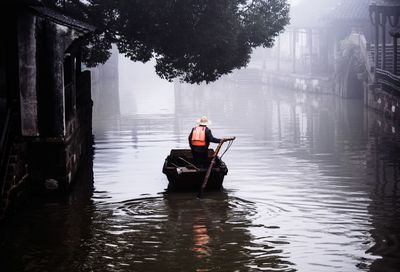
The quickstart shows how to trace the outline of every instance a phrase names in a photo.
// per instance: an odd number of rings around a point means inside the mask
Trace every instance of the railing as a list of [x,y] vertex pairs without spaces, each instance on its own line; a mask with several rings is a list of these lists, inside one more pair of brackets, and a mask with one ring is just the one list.
[[[385,68],[384,70],[394,73],[394,46],[391,44],[387,44],[385,47]],[[377,68],[381,68],[382,69],[382,44],[378,45],[378,62],[379,63],[375,64]],[[371,55],[375,60],[375,46],[376,45],[372,44],[370,46],[370,51]],[[397,64],[397,72],[400,72],[400,61],[398,61]],[[397,49],[397,56],[400,56],[400,46],[398,46]]]
[[379,68],[377,68],[376,71],[376,76],[377,82],[383,85],[393,93],[399,95],[400,93],[400,76],[393,75],[393,74],[385,70],[383,70]]

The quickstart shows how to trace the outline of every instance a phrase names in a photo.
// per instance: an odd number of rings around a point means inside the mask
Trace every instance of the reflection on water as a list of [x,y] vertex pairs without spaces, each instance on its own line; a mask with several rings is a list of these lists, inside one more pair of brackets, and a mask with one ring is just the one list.
[[[162,115],[133,115],[95,123],[95,150],[93,166],[89,163],[87,171],[83,171],[72,196],[62,201],[32,203],[31,207],[4,223],[1,232],[1,271],[274,271],[400,271],[400,209],[399,180],[400,150],[399,127],[364,109],[360,101],[341,101],[328,96],[297,94],[283,90],[270,90],[257,85],[241,86],[222,81],[212,85],[191,87],[183,85],[175,85],[175,113]],[[166,193],[167,178],[160,172],[165,158],[171,148],[187,148],[187,136],[196,119],[205,113],[213,120],[212,132],[216,137],[237,136],[237,140],[224,158],[229,168],[222,192],[206,193],[204,200],[195,199],[196,193]]]
[[257,227],[251,222],[256,213],[248,211],[255,209],[254,204],[250,202],[229,196],[223,192],[210,194],[204,201],[193,198],[193,194],[166,194],[162,196],[141,198],[108,205],[102,210],[108,215],[105,221],[103,211],[99,218],[95,215],[93,224],[94,232],[91,248],[95,250],[89,255],[95,267],[110,267],[117,272],[126,268],[127,271],[158,271],[161,264],[164,271],[242,271],[246,271],[253,267],[266,268],[274,266],[282,268],[282,271],[289,271],[286,259],[282,251],[272,245],[253,243],[249,227]]

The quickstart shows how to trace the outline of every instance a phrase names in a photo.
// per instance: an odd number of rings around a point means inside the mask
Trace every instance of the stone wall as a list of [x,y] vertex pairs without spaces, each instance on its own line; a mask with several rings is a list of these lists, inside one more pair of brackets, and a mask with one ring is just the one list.
[[370,84],[368,89],[367,103],[368,107],[372,108],[381,114],[381,115],[391,119],[400,120],[400,98],[398,95],[394,95],[381,89],[379,85]]
[[[6,159],[1,167],[0,184],[0,219],[5,211],[21,200],[22,195],[34,192],[52,195],[64,194],[69,190],[81,163],[92,150],[92,119],[91,80],[89,71],[81,72],[80,49],[81,38],[86,32],[69,21],[63,16],[48,12],[42,15],[28,8],[20,10],[16,19],[15,34],[18,38],[16,64],[18,88],[12,90],[20,103],[19,107],[13,107],[13,118],[7,131],[10,131]],[[65,81],[68,75],[73,75],[67,86]],[[71,66],[66,62],[69,58]],[[49,16],[55,16],[53,21]]]
[[76,100],[80,103],[76,105],[76,115],[66,123],[66,137],[58,138],[59,137],[40,139],[42,138],[33,139],[29,144],[29,168],[31,175],[34,191],[37,193],[54,195],[55,194],[63,194],[68,191],[80,166],[80,162],[86,158],[92,147],[93,140],[92,133],[92,108],[93,104],[90,95],[90,71],[84,71],[80,74],[78,82],[81,82],[77,87],[81,95]]

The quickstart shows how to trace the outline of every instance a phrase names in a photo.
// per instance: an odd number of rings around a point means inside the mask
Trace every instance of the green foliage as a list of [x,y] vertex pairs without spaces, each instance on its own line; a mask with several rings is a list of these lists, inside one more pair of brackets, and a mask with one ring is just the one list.
[[[67,6],[66,10],[96,26],[98,30],[89,40],[85,55],[86,63],[90,66],[94,66],[98,63],[103,63],[108,57],[112,42],[117,45],[120,52],[134,61],[146,62],[152,58],[156,59],[156,71],[159,76],[170,81],[176,78],[189,83],[196,83],[213,81],[237,68],[245,67],[249,60],[252,48],[260,46],[271,47],[276,36],[281,32],[289,20],[288,15],[289,8],[286,0],[110,0],[89,0],[82,2],[78,0],[67,0]],[[58,6],[63,5],[63,0],[56,2]]]

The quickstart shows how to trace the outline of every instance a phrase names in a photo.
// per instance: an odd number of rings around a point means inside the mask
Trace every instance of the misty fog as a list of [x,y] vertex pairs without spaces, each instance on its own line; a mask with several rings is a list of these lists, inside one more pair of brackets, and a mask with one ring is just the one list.
[[[285,0],[245,1],[259,6],[246,6],[251,11],[237,9],[243,1],[52,1],[41,0],[23,24],[25,32],[14,34],[3,47],[2,61],[12,59],[7,55],[9,47],[27,53],[12,65],[27,78],[15,83],[18,92],[12,96],[0,89],[0,120],[14,120],[16,128],[22,124],[25,135],[15,128],[15,140],[8,148],[10,171],[1,187],[7,197],[19,199],[14,172],[21,172],[21,188],[46,190],[36,199],[29,199],[23,212],[14,214],[1,226],[0,253],[0,271],[198,271],[356,272],[400,271],[400,45],[400,0],[291,0],[289,25]],[[75,35],[80,30],[83,37],[95,29],[85,24],[78,26],[62,12],[69,8],[80,11],[82,3],[90,7],[99,24],[110,26],[113,45],[102,32],[89,49],[96,50],[85,64],[78,45],[65,53],[59,49]],[[247,66],[223,75],[214,82],[191,84],[185,82],[211,81],[233,67],[242,67],[253,44],[269,46],[253,48]],[[217,190],[203,190],[212,177],[220,182]],[[174,190],[174,178],[192,190]],[[200,142],[202,160],[196,161],[195,141]],[[66,194],[58,194],[58,176],[65,184]],[[102,61],[110,46],[112,54],[104,64],[89,68]],[[41,182],[25,183],[28,171]],[[1,65],[0,83],[5,86],[7,74]],[[22,112],[12,116],[7,105],[13,105]],[[29,43],[14,44],[17,38],[29,36]],[[127,55],[142,61],[157,56],[146,63],[130,61]],[[175,78],[170,82],[155,73],[156,62],[161,76]],[[48,48],[58,57],[52,63]],[[46,5],[55,7],[61,14],[48,10]],[[1,139],[10,139],[2,130]]]

